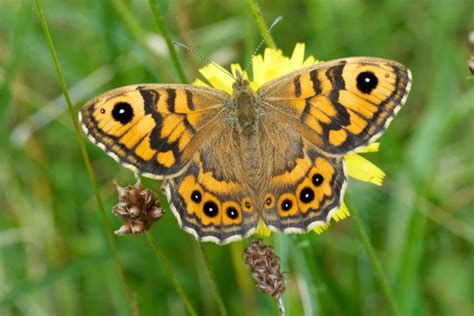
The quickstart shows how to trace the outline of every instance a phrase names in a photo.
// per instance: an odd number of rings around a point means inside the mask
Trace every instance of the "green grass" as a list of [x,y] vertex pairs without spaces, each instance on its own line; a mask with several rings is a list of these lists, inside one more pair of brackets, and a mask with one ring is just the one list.
[[[258,292],[239,257],[249,240],[229,246],[198,245],[189,234],[181,231],[170,212],[154,225],[148,236],[106,239],[112,228],[104,226],[89,179],[47,42],[33,1],[7,1],[0,6],[0,237],[0,315],[20,315],[129,314],[137,309],[141,315],[196,314],[222,314],[223,308],[230,315],[274,315],[278,310],[272,299]],[[414,77],[412,91],[406,105],[382,138],[381,152],[365,155],[388,173],[382,188],[351,180],[349,184],[351,203],[374,249],[374,255],[386,277],[389,294],[402,315],[472,315],[474,311],[474,144],[474,79],[470,79],[466,60],[474,51],[467,41],[467,34],[474,29],[474,4],[464,0],[427,1],[392,0],[382,1],[258,1],[260,9],[267,26],[280,14],[284,18],[271,33],[275,44],[289,55],[296,42],[306,42],[306,52],[324,60],[353,55],[379,56],[396,60],[410,67]],[[95,95],[118,86],[143,82],[178,82],[195,78],[202,61],[178,48],[178,60],[168,57],[166,41],[159,39],[159,51],[146,43],[165,29],[175,38],[225,66],[234,61],[245,65],[260,39],[261,21],[256,21],[247,1],[73,1],[43,0],[42,5],[65,81],[75,110]],[[276,246],[289,287],[283,301],[289,315],[309,314],[314,315],[393,315],[391,305],[380,285],[380,275],[367,253],[353,217],[331,226],[323,235],[277,236],[265,241]],[[115,228],[121,224],[109,211],[116,201],[112,179],[117,178],[120,183],[134,183],[133,175],[118,165],[82,136],[91,160],[98,191],[103,201],[106,219]],[[144,180],[146,185],[159,192],[157,182]],[[116,268],[121,261],[123,276]],[[180,63],[185,75],[175,66]]]

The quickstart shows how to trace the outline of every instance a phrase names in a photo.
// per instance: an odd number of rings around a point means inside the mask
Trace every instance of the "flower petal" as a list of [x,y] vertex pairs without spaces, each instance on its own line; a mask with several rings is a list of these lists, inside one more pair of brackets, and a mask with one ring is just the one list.
[[198,70],[208,81],[214,88],[220,89],[228,93],[232,93],[232,86],[235,81],[232,76],[232,74],[228,72],[224,69],[220,68],[213,64],[208,64],[208,65]]
[[193,85],[200,86],[204,86],[209,87],[209,85],[203,81],[199,79],[195,79],[193,83]]
[[[348,209],[344,202],[343,202],[339,208],[332,215],[331,219],[333,219],[337,222],[338,222],[350,216],[349,210]],[[330,224],[329,221],[328,223],[324,223],[317,227],[313,228],[313,231],[318,234],[322,234],[325,230],[329,228]]]
[[257,227],[256,234],[261,236],[268,237],[271,235],[271,231],[265,224],[261,218],[259,218],[258,226]]
[[376,142],[373,143],[363,148],[356,151],[358,153],[364,153],[375,152],[379,151],[380,143]]
[[322,223],[321,225],[314,228],[313,229],[314,232],[318,234],[318,235],[323,233],[325,230],[329,228],[330,224],[328,223]]
[[312,56],[310,56],[303,62],[302,67],[305,67],[313,65],[319,63],[320,61],[316,59]]
[[386,174],[374,164],[368,160],[361,156],[357,154],[350,154],[345,157],[346,165],[348,172],[349,176],[362,181],[369,182],[380,186],[383,184],[383,180]]
[[336,210],[332,216],[332,220],[333,219],[337,222],[338,222],[350,216],[349,210],[348,209],[345,203],[343,202],[337,211]]
[[304,60],[305,43],[297,43],[295,47],[292,55],[289,61],[292,69],[297,69],[301,68]]
[[258,56],[253,56],[252,60],[252,64],[253,82],[255,82],[260,86],[264,84],[265,82],[264,73],[265,73],[263,57],[260,55],[256,55]]

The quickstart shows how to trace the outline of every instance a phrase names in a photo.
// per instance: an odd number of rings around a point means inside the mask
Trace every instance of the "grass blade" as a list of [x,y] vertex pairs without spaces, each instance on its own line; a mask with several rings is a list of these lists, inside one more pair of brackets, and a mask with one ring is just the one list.
[[147,231],[146,236],[148,240],[159,260],[165,271],[165,272],[172,283],[177,293],[183,301],[190,315],[197,315],[196,311],[190,302],[190,301],[183,289],[179,283],[161,249],[155,240],[151,232]]
[[227,316],[228,314],[221,295],[218,288],[215,278],[210,269],[206,254],[202,245],[200,242],[197,242],[198,246],[198,250],[200,253],[202,257],[204,262],[204,266],[215,298],[219,309],[220,314],[223,316]]
[[91,162],[81,135],[80,129],[76,114],[73,108],[66,83],[61,69],[54,45],[41,4],[41,0],[35,0],[37,10],[41,25],[49,47],[61,88],[65,98],[68,109],[72,119],[77,141],[79,145],[81,153],[92,188],[98,205],[105,229],[110,248],[112,249],[113,259],[123,285],[124,293],[126,297],[129,310],[132,315],[138,314],[137,308],[126,280],[122,262],[119,255],[114,237],[112,233],[112,229],[107,217],[105,214],[105,210]]
[[158,0],[149,0],[149,4],[151,8],[157,26],[160,32],[165,39],[171,58],[176,69],[178,73],[181,83],[186,83],[187,81],[186,76],[183,69],[178,57],[175,47],[172,42],[172,39],[168,29],[165,24],[160,10]]
[[265,41],[268,47],[272,48],[276,48],[276,45],[270,32],[268,27],[265,22],[261,11],[259,6],[256,1],[257,0],[247,0],[248,4],[251,10],[257,25],[259,29],[261,34]]
[[347,194],[346,195],[345,202],[351,213],[357,232],[371,263],[372,269],[375,277],[386,299],[391,311],[393,315],[401,316],[400,310],[397,305],[392,291],[390,287],[386,276],[382,268],[380,261],[376,255],[373,247],[370,241],[367,233],[365,229],[362,224],[361,220],[358,213],[353,204],[351,204]]

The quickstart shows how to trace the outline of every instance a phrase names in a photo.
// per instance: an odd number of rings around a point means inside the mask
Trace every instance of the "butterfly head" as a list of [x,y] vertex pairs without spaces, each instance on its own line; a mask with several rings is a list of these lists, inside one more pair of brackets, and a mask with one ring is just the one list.
[[236,76],[236,80],[233,85],[233,91],[230,104],[237,111],[237,115],[240,126],[242,130],[246,130],[253,126],[254,126],[257,110],[258,102],[256,102],[256,94],[254,90],[250,87],[249,81],[244,78],[241,72],[237,71]]
[[237,71],[236,74],[235,82],[234,82],[232,87],[233,89],[233,95],[236,97],[243,94],[247,95],[252,96],[254,95],[254,91],[251,88],[248,80],[244,79],[244,78],[243,74],[239,71]]

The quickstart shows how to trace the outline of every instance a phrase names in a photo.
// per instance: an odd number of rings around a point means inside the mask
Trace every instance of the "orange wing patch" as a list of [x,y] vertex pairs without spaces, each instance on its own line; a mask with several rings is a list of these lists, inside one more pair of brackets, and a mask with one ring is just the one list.
[[137,173],[154,178],[163,178],[173,176],[181,172],[193,155],[185,154],[187,149],[193,153],[192,146],[198,146],[202,138],[194,136],[212,119],[217,115],[229,97],[225,92],[213,89],[183,85],[161,85],[148,85],[130,86],[113,90],[102,95],[89,102],[81,109],[80,116],[83,128],[91,140],[97,144],[116,160]]
[[201,240],[225,243],[247,236],[255,231],[258,221],[258,215],[255,211],[253,200],[246,195],[241,184],[231,180],[217,179],[212,171],[204,170],[200,155],[196,153],[192,160],[191,164],[184,174],[170,181],[167,193],[172,209],[183,228]]
[[[386,128],[395,114],[405,101],[411,85],[411,73],[405,66],[392,61],[374,58],[354,57],[314,65],[294,72],[269,82],[262,86],[257,93],[261,95],[270,110],[277,112],[284,112],[288,117],[304,124],[308,130],[301,133],[323,151],[329,154],[344,155],[359,147],[367,145],[379,137]],[[319,137],[313,137],[315,131]]]
[[[327,221],[331,212],[339,207],[344,191],[346,180],[342,158],[333,158],[327,157],[318,152],[309,144],[305,142],[305,160],[299,160],[292,170],[285,172],[285,174],[292,174],[296,169],[299,175],[303,171],[303,177],[295,177],[291,182],[289,177],[284,179],[287,181],[273,181],[281,176],[274,177],[271,181],[270,192],[265,195],[264,206],[264,210],[261,214],[264,223],[271,229],[276,231],[293,232],[304,232]],[[306,164],[306,158],[310,163]]]

